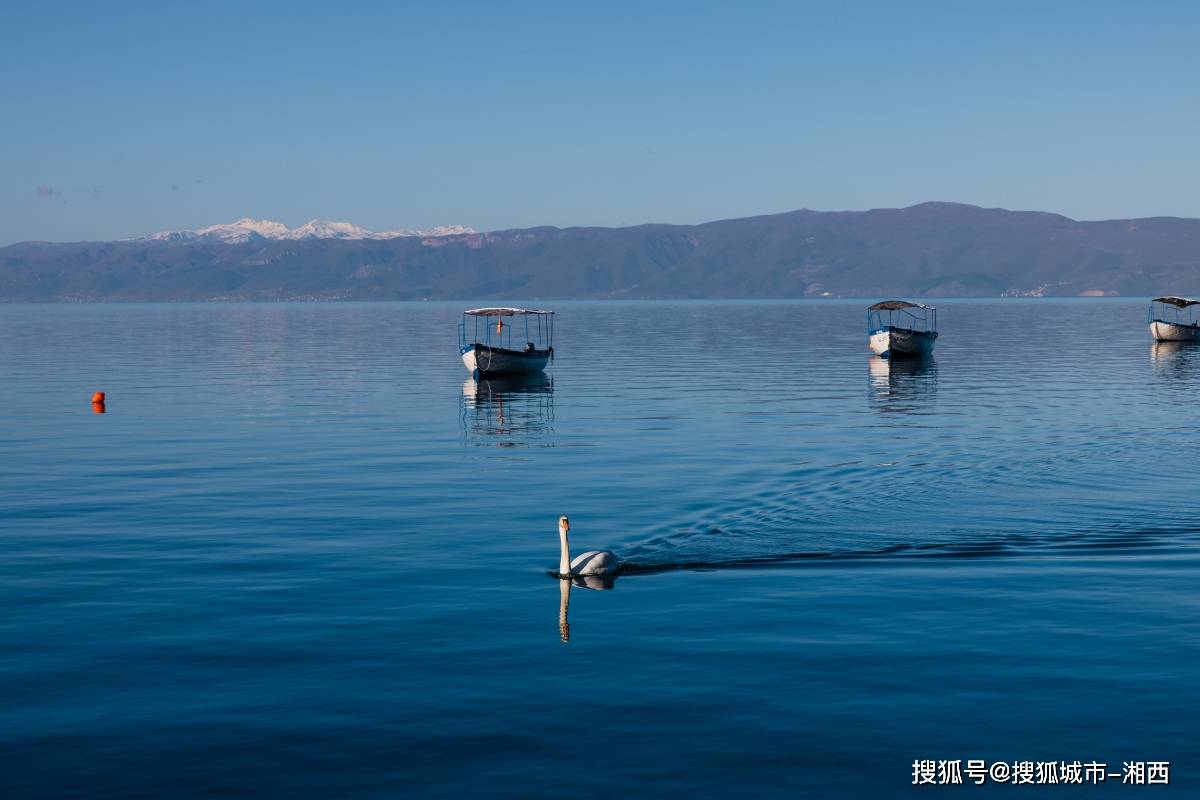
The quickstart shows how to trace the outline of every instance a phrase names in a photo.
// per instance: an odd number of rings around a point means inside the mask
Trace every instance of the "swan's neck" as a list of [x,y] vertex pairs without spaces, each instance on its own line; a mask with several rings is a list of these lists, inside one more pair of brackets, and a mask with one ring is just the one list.
[[561,546],[559,574],[565,576],[570,574],[571,566],[571,562],[570,558],[567,533],[560,529],[560,542]]

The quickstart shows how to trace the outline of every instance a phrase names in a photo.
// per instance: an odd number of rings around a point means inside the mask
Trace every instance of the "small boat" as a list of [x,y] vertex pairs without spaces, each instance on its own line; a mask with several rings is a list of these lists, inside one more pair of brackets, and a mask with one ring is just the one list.
[[922,304],[899,300],[888,300],[871,305],[867,310],[870,349],[883,358],[918,357],[930,354],[938,337],[936,309]]
[[1149,307],[1147,319],[1151,335],[1156,342],[1187,342],[1200,341],[1200,326],[1195,307],[1200,304],[1200,300],[1170,296],[1154,298]]
[[[480,308],[465,311],[459,325],[461,357],[466,368],[475,376],[481,378],[523,375],[541,372],[553,357],[553,311],[512,308]],[[513,336],[518,335],[518,345],[513,344]],[[518,324],[514,318],[521,318],[523,325]]]

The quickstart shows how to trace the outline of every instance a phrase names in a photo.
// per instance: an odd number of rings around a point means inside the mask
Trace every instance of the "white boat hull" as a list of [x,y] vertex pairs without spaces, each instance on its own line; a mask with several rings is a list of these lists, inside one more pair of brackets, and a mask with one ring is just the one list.
[[466,349],[462,353],[463,362],[469,372],[483,376],[506,375],[524,375],[542,372],[551,357],[548,351],[538,351],[528,354],[480,345]]
[[885,358],[896,357],[918,357],[930,354],[933,350],[935,340],[933,336],[909,331],[897,330],[882,330],[874,332],[870,336],[869,345],[872,352]]
[[1200,327],[1193,325],[1187,325],[1165,322],[1156,320],[1149,323],[1149,328],[1154,341],[1169,342],[1189,342],[1200,341]]

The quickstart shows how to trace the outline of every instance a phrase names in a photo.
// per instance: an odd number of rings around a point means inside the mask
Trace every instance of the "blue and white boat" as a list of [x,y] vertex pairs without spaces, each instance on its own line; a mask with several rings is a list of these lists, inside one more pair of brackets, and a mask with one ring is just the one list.
[[541,372],[553,358],[553,311],[512,308],[480,308],[464,311],[459,325],[461,357],[466,368],[478,378],[525,375]]
[[1149,329],[1154,340],[1160,342],[1189,342],[1200,341],[1200,321],[1197,316],[1197,306],[1200,306],[1200,300],[1171,296],[1154,298],[1150,305],[1147,318]]
[[933,307],[902,300],[886,300],[870,306],[867,311],[870,350],[883,358],[918,357],[929,355],[933,350],[938,335],[937,326],[937,311]]

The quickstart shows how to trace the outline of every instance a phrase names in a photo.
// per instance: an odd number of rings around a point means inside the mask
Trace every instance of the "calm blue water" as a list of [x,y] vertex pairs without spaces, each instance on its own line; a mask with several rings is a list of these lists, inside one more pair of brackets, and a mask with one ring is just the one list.
[[[474,384],[456,357],[457,304],[23,306],[0,309],[0,741],[2,797],[186,797],[740,796],[879,797],[947,791],[911,784],[913,759],[1040,761],[1171,761],[1171,786],[1010,787],[1020,796],[1197,796],[1200,710],[1200,519],[1196,515],[1200,443],[1200,349],[1150,345],[1141,301],[943,301],[936,358],[925,366],[881,364],[866,351],[863,302],[741,303],[557,303],[556,360],[545,382]],[[560,628],[556,518],[570,514],[574,548],[612,547],[634,567],[611,591],[571,590],[567,632]],[[92,414],[89,397],[107,391],[107,414]]]

